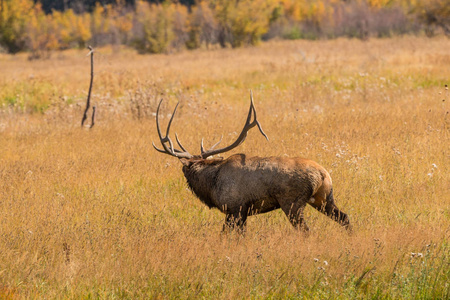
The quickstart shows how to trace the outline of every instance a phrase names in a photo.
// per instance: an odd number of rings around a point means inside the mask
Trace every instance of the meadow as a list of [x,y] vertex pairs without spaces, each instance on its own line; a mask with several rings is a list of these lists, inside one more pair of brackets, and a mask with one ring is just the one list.
[[[450,40],[446,38],[399,37],[390,39],[310,41],[273,41],[249,48],[187,51],[169,55],[139,55],[129,49],[96,49],[93,100],[97,107],[96,125],[91,129],[81,128],[80,124],[88,87],[90,64],[86,49],[53,53],[51,59],[27,61],[27,54],[0,55],[0,285],[0,298],[134,299],[450,299],[450,169],[449,117]],[[177,159],[157,152],[152,147],[152,141],[158,144],[154,115],[158,100],[164,98],[161,123],[165,126],[176,103],[181,101],[170,134],[177,132],[189,152],[198,155],[203,137],[207,148],[223,136],[223,145],[230,144],[241,130],[248,110],[250,88],[253,93],[259,120],[270,141],[253,128],[243,144],[226,155],[240,152],[252,156],[298,156],[313,159],[325,167],[332,176],[337,205],[348,214],[353,225],[353,233],[349,234],[333,221],[308,206],[305,210],[305,218],[312,232],[307,236],[293,228],[281,210],[249,217],[245,235],[221,233],[224,215],[205,206],[189,191]]]

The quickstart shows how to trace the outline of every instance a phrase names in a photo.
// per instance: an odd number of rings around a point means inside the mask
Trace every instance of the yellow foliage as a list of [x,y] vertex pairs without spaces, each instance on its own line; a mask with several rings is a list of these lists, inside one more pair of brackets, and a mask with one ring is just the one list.
[[187,32],[189,29],[189,13],[187,7],[183,5],[177,4],[170,4],[173,16],[173,28],[175,32],[176,33],[180,35]]
[[269,22],[273,11],[279,3],[275,1],[261,0],[243,0],[239,1],[229,0],[220,0],[214,3],[216,4],[214,8],[216,19],[223,29],[230,32],[232,36],[230,42],[233,47],[239,47],[246,43],[252,44],[256,44],[260,38],[269,28]]
[[49,50],[54,50],[58,48],[59,44],[57,36],[57,30],[55,22],[51,15],[46,16],[39,5],[34,6],[34,13],[31,15],[26,27],[26,41],[28,49],[31,51],[31,58],[38,58],[49,55]]
[[59,29],[59,36],[61,43],[61,48],[67,48],[72,47],[75,45],[79,47],[84,47],[86,43],[91,37],[91,32],[89,27],[90,23],[90,15],[87,13],[80,15],[75,14],[72,9],[69,9],[64,12],[60,12],[56,11],[53,12],[53,17]]
[[426,26],[426,31],[427,35],[432,36],[436,28],[441,28],[447,36],[450,36],[450,0],[430,0],[432,1],[419,0],[416,9],[418,15],[420,19]]
[[449,21],[450,23],[450,0],[417,0],[417,7],[422,10],[431,12],[439,19],[446,20],[448,24]]
[[133,13],[131,12],[128,13],[120,16],[116,16],[118,17],[114,19],[114,25],[118,28],[121,33],[125,33],[130,31],[132,29],[133,25]]
[[130,31],[133,27],[133,18],[135,14],[132,10],[127,11],[124,0],[120,0],[115,7],[111,6],[112,5],[107,5],[106,17],[105,17],[100,14],[97,16],[93,14],[92,18],[97,28],[99,25],[99,19],[103,18],[108,18],[104,22],[103,32],[112,31],[112,28],[117,28],[120,33],[126,33]]
[[150,4],[140,1],[137,4],[137,18],[143,27],[143,38],[138,41],[138,47],[140,51],[145,52],[155,53],[168,52],[170,45],[174,38],[173,25],[173,18],[176,5],[171,3],[155,4]]
[[311,6],[309,12],[309,16],[311,19],[315,19],[318,22],[320,22],[324,16],[325,14],[325,7],[322,1],[318,1],[316,2],[311,4]]
[[[196,48],[203,44],[218,43],[223,47],[229,46],[236,47],[248,44],[256,44],[269,29],[274,29],[269,33],[273,36],[292,27],[295,36],[301,36],[295,30],[299,31],[303,24],[316,29],[319,33],[325,27],[342,26],[339,22],[351,24],[356,22],[345,19],[345,15],[351,14],[355,7],[370,7],[369,13],[389,14],[389,7],[396,9],[401,8],[405,17],[412,12],[420,17],[418,19],[427,27],[440,27],[450,35],[450,0],[356,0],[350,3],[345,3],[340,0],[201,0],[189,8],[174,1],[166,0],[156,4],[150,4],[145,1],[137,1],[135,11],[128,8],[124,0],[117,1],[115,5],[102,6],[98,2],[91,13],[76,14],[73,10],[69,9],[63,12],[55,11],[48,15],[44,14],[39,4],[32,0],[0,0],[2,4],[0,12],[0,46],[12,53],[28,49],[34,52],[38,49],[46,49],[83,47],[89,42],[96,46],[112,43],[121,43],[130,44],[130,40],[137,41],[138,48],[145,52],[165,52],[185,47]],[[390,23],[385,26],[395,26]]]
[[291,18],[292,20],[299,21],[303,20],[307,15],[308,8],[307,2],[304,0],[283,0],[282,3],[287,17]]
[[88,13],[86,13],[77,17],[77,24],[75,34],[77,36],[79,44],[80,47],[84,47],[86,43],[91,37],[91,32],[89,28],[90,21],[91,17]]
[[105,24],[103,15],[105,12],[104,8],[98,3],[96,3],[96,5],[91,15],[91,27],[93,32],[100,32],[105,31]]
[[332,8],[329,4],[334,4],[339,2],[338,0],[334,0],[328,1],[325,4],[323,0],[283,0],[282,3],[287,17],[292,20],[295,21],[311,20],[316,23],[320,23],[325,17],[332,18]]
[[380,8],[385,6],[392,1],[390,0],[368,0],[369,5],[376,8]]
[[206,1],[201,1],[194,6],[190,15],[188,21],[189,39],[186,44],[189,49],[198,48],[202,43],[206,43],[207,48],[214,39],[214,35],[217,28],[217,22],[210,4]]
[[16,52],[22,50],[22,45],[24,42],[24,35],[26,31],[26,25],[32,16],[34,11],[33,8],[34,4],[32,0],[2,0],[2,8],[0,14],[0,43],[10,52]]

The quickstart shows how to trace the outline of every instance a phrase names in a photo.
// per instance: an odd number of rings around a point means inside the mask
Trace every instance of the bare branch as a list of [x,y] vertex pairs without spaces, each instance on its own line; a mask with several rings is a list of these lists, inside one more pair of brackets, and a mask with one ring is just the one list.
[[92,112],[91,123],[90,128],[92,128],[95,124],[95,119],[96,107],[95,104],[92,108]]
[[[91,51],[86,56],[90,55],[91,57],[91,71],[90,84],[86,103],[86,107],[82,118],[81,125],[83,127],[85,122],[87,118],[87,113],[90,107],[91,94],[92,90],[94,74],[94,49],[90,46],[86,47]],[[95,107],[93,108],[92,119],[92,123],[90,127],[91,129],[94,125],[95,109]]]

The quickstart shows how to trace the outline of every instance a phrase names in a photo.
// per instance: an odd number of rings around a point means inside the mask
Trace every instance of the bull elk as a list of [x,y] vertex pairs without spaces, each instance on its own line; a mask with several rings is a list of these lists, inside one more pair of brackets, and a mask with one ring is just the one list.
[[281,208],[293,226],[308,231],[309,229],[304,220],[303,213],[304,208],[308,204],[326,215],[346,228],[350,229],[349,217],[344,212],[340,211],[334,203],[332,181],[328,172],[316,162],[302,158],[268,157],[248,157],[244,154],[235,154],[225,159],[221,158],[208,158],[214,155],[229,151],[240,145],[245,139],[249,130],[256,126],[264,137],[268,139],[256,117],[256,112],[251,94],[251,102],[246,122],[242,131],[236,140],[229,146],[214,150],[221,140],[208,150],[204,150],[202,138],[200,155],[191,155],[183,146],[175,133],[176,141],[180,149],[175,149],[173,141],[169,137],[170,127],[178,107],[178,103],[169,121],[165,137],[161,132],[159,122],[159,113],[162,99],[158,106],[156,116],[157,130],[163,149],[158,149],[153,142],[153,147],[158,151],[178,158],[183,165],[182,170],[189,186],[193,193],[205,204],[210,208],[217,208],[226,215],[224,229],[236,229],[243,232],[248,216],[267,212]]

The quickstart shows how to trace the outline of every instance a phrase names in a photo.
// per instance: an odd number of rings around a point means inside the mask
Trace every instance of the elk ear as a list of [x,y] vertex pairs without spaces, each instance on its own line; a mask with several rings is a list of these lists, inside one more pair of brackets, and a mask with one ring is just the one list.
[[184,158],[180,158],[179,160],[183,165],[184,166],[189,167],[191,163],[189,160],[190,159]]

